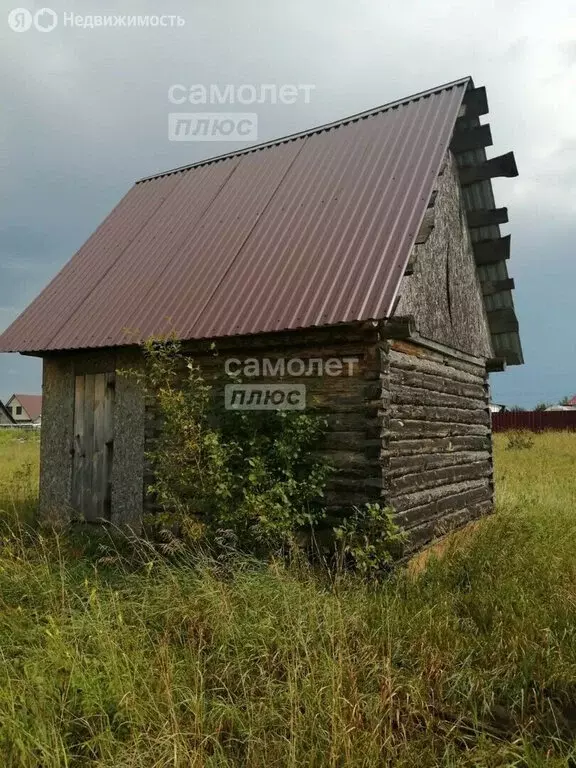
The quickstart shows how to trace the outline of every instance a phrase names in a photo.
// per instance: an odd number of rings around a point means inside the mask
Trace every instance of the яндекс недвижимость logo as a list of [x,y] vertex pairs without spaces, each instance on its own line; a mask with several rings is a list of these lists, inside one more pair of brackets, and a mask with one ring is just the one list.
[[43,8],[33,13],[27,9],[23,8],[15,8],[8,15],[8,24],[11,29],[16,32],[26,32],[33,26],[37,31],[44,32],[50,32],[58,25],[58,16],[56,12],[49,8]]

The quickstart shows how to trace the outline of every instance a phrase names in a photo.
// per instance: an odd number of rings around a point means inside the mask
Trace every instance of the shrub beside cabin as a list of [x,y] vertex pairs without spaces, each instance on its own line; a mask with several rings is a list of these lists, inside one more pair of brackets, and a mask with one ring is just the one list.
[[[310,131],[139,180],[70,262],[0,338],[0,349],[44,358],[40,512],[44,515],[66,508],[94,521],[101,518],[139,528],[145,504],[145,451],[156,427],[137,382],[117,372],[141,364],[141,352],[135,341],[175,331],[198,363],[224,387],[224,364],[232,358],[237,369],[267,360],[266,377],[251,377],[249,384],[278,383],[276,362],[302,359],[281,382],[305,385],[308,406],[324,413],[330,423],[324,450],[338,471],[329,484],[326,501],[332,510],[373,500],[392,505],[416,546],[493,508],[489,373],[523,362],[507,267],[511,236],[501,236],[500,225],[508,222],[506,208],[496,208],[490,178],[518,175],[512,153],[487,159],[485,147],[492,144],[490,127],[479,120],[488,110],[485,90],[467,78]],[[336,362],[326,376],[327,360],[353,358],[338,374]],[[219,356],[209,351],[215,341]]]

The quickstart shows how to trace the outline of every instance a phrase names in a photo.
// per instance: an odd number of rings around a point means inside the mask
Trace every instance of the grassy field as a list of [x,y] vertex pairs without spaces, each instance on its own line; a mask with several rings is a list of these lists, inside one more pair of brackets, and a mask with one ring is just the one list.
[[25,430],[0,429],[0,514],[3,520],[31,522],[33,520],[38,490],[39,450],[39,431]]
[[[348,576],[334,584],[304,568],[238,563],[233,569],[210,561],[169,565],[143,548],[135,563],[104,547],[86,551],[65,537],[20,533],[4,536],[0,556],[0,766],[76,766],[250,766],[348,766],[575,766],[576,758],[576,434],[537,435],[531,449],[507,450],[505,437],[498,437],[496,454],[498,513],[443,545],[440,557],[429,556],[376,589]],[[12,522],[20,504],[29,516],[36,485],[37,444],[10,442],[0,433],[0,507]]]

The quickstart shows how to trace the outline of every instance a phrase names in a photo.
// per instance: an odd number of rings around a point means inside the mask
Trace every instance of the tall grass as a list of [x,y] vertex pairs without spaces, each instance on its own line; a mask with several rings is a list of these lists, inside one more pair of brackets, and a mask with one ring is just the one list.
[[38,493],[39,461],[39,432],[34,430],[12,429],[0,429],[0,519],[15,522],[32,522],[36,506]]
[[126,557],[112,546],[87,548],[71,538],[21,531],[3,538],[0,560],[0,764],[4,766],[340,766],[570,766],[576,758],[576,435],[542,435],[529,450],[507,450],[504,435],[497,442],[498,513],[448,543],[416,569],[404,570],[377,588],[348,575],[335,583],[303,566],[264,565],[244,560],[232,564],[192,558],[170,563],[141,546],[136,556]]

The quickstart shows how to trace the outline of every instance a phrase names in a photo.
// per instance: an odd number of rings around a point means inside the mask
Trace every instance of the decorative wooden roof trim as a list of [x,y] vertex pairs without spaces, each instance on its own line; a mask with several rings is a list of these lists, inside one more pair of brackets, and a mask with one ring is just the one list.
[[495,370],[502,370],[499,363],[503,360],[508,364],[520,364],[524,362],[512,295],[514,281],[509,277],[506,264],[510,256],[510,235],[501,236],[499,225],[509,222],[507,208],[496,208],[490,179],[497,177],[516,177],[518,173],[513,151],[488,160],[485,148],[493,143],[489,126],[480,124],[479,117],[489,112],[485,87],[474,88],[471,82],[464,97],[451,142],[451,150],[456,157],[467,216],[467,222],[472,243],[494,350]]
[[506,236],[498,238],[484,240],[473,243],[474,256],[476,265],[480,266],[510,259],[510,249],[511,235]]
[[508,214],[508,210],[505,206],[500,208],[472,210],[467,212],[467,222],[469,227],[485,227],[495,225],[505,224],[509,221]]
[[418,332],[414,317],[410,315],[404,316],[395,316],[381,322],[379,324],[380,333],[383,338],[393,341],[410,341],[417,345],[425,348],[474,365],[482,366],[484,362],[482,358],[462,351],[442,343],[421,336]]
[[456,154],[483,147],[490,146],[493,144],[490,126],[489,124],[485,124],[472,129],[468,131],[456,132],[453,136],[450,147],[453,153]]
[[497,177],[514,177],[518,176],[518,172],[513,152],[509,152],[477,164],[460,166],[459,170],[460,180],[462,186],[470,185],[476,182],[486,180]]
[[466,119],[475,118],[488,113],[489,109],[488,106],[486,88],[483,86],[475,88],[471,86],[467,91],[463,99],[462,109],[462,113],[461,117],[465,117]]

